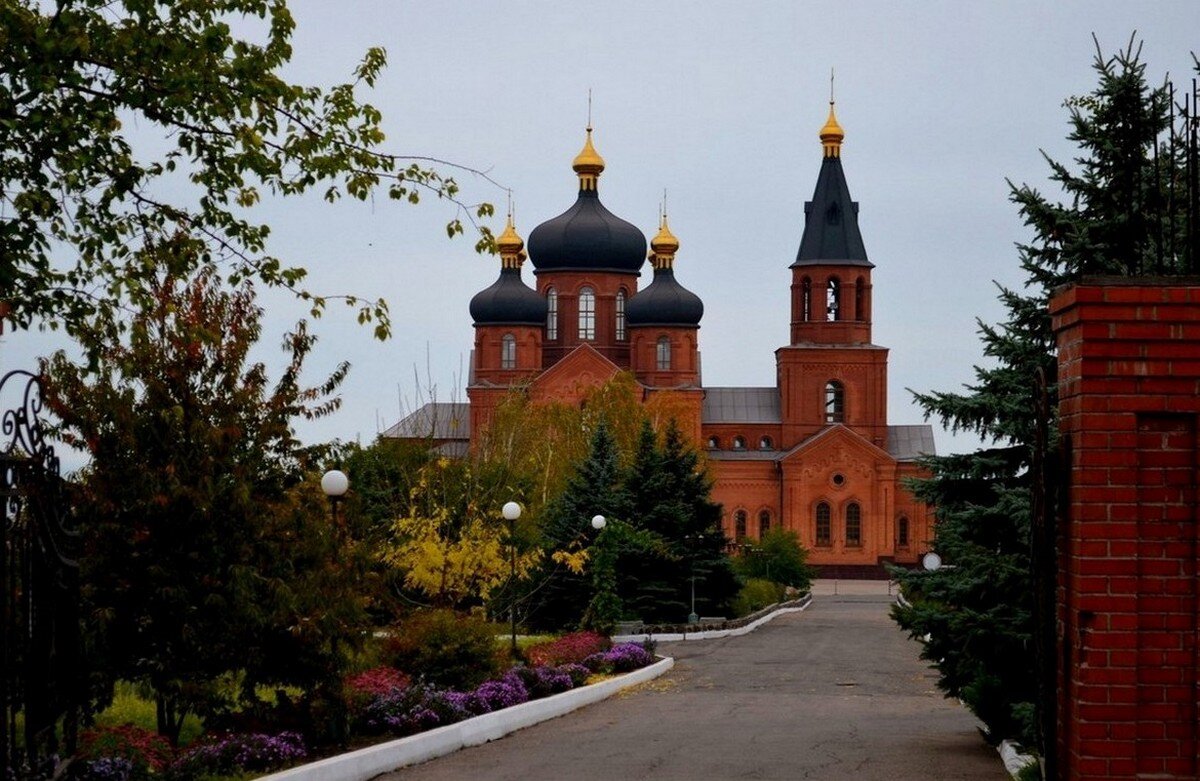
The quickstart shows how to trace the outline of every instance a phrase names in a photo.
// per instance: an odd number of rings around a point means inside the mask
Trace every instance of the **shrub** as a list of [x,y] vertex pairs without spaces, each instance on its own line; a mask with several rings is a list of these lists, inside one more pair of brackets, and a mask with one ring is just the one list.
[[284,732],[276,735],[258,733],[229,735],[214,741],[186,750],[171,767],[169,775],[182,781],[213,775],[229,775],[245,772],[270,771],[305,758],[307,754],[301,735],[291,732]]
[[427,685],[412,685],[406,688],[376,697],[363,710],[356,723],[357,730],[365,734],[377,734],[390,733],[401,737],[462,720],[472,714],[468,707],[472,695],[463,693],[441,691]]
[[519,675],[511,671],[500,679],[485,682],[470,694],[468,708],[476,715],[504,709],[530,700],[530,695]]
[[573,663],[582,663],[588,656],[608,650],[612,646],[609,638],[594,632],[584,631],[565,635],[556,640],[531,646],[526,651],[526,657],[532,666],[546,666]]
[[587,681],[591,674],[591,670],[582,664],[576,663],[570,663],[558,667],[557,670],[567,675],[570,679],[574,687],[586,685]]
[[413,614],[384,643],[383,658],[391,666],[408,672],[424,682],[450,689],[470,689],[499,674],[504,665],[496,640],[494,628],[482,618],[458,614],[450,610],[423,610]]
[[[119,726],[88,729],[83,731],[80,737],[78,756],[85,760],[128,760],[130,767],[130,778],[140,778],[151,772],[161,772],[172,760],[172,748],[164,738],[148,730],[128,724]],[[95,772],[108,774],[96,778],[118,778],[119,767],[123,767],[123,763],[108,762],[101,765]],[[93,762],[88,762],[89,769]]]
[[[513,668],[512,673],[520,678],[528,692],[530,699],[537,699],[570,690],[577,685],[569,673],[558,667],[540,666],[542,667],[519,667]],[[585,680],[587,672],[585,667]]]
[[347,677],[344,686],[347,702],[352,712],[359,710],[376,697],[407,687],[410,682],[409,676],[392,667],[380,666]]
[[733,602],[734,612],[736,616],[744,616],[778,602],[783,598],[783,587],[771,581],[758,578],[750,578],[745,583]]
[[594,672],[605,673],[618,673],[631,671],[651,664],[655,657],[640,644],[628,643],[623,643],[614,646],[608,651],[591,655],[583,661],[583,665]]
[[134,771],[134,763],[129,759],[122,757],[104,757],[85,762],[76,770],[73,766],[70,778],[74,781],[131,781],[135,778]]

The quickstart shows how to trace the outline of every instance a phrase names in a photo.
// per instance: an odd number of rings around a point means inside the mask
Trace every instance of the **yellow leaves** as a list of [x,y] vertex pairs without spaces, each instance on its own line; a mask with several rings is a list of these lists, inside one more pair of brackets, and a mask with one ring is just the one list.
[[540,560],[542,551],[535,549],[513,555],[507,544],[507,528],[496,520],[477,515],[464,519],[452,518],[447,508],[438,508],[426,516],[410,516],[397,519],[392,526],[396,542],[386,545],[380,556],[387,563],[404,570],[404,582],[407,587],[420,591],[439,604],[452,604],[468,597],[487,598],[493,590],[515,575],[516,580],[525,579]]
[[551,558],[554,562],[565,566],[568,570],[574,574],[579,575],[583,573],[588,559],[588,549],[580,549],[574,552],[561,550],[552,553]]

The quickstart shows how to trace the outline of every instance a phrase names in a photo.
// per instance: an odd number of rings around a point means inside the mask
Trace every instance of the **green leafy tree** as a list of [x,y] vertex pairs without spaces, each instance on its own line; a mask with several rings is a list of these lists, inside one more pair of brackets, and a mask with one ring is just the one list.
[[[326,89],[291,83],[283,75],[291,58],[294,20],[284,0],[238,0],[156,3],[137,0],[11,0],[0,5],[0,197],[5,216],[0,233],[0,290],[10,319],[23,328],[39,317],[53,328],[62,323],[73,333],[98,317],[118,323],[117,311],[129,297],[152,297],[155,270],[135,251],[145,237],[185,233],[197,243],[196,263],[221,261],[231,283],[249,279],[293,290],[319,313],[327,301],[303,287],[304,271],[268,254],[268,226],[252,219],[253,208],[264,195],[289,196],[315,191],[331,202],[345,195],[363,200],[382,187],[391,199],[414,203],[426,194],[453,201],[459,209],[447,228],[451,236],[463,232],[462,217],[491,215],[491,205],[461,205],[458,184],[438,170],[443,161],[385,153],[380,111],[358,99],[358,88],[372,86],[386,64],[384,49],[368,49],[349,81]],[[381,339],[390,331],[385,302],[351,299],[362,321],[372,321]],[[479,248],[491,246],[491,235],[483,228]]]
[[810,588],[814,570],[806,564],[808,552],[801,543],[798,534],[792,530],[776,527],[764,534],[755,546],[744,549],[737,559],[737,571],[745,578],[760,578],[804,591]]
[[1057,286],[1089,274],[1169,273],[1186,266],[1183,203],[1168,196],[1176,184],[1182,193],[1182,149],[1162,142],[1173,116],[1168,87],[1148,85],[1139,47],[1132,39],[1129,47],[1108,58],[1098,50],[1094,65],[1099,83],[1089,95],[1068,100],[1072,140],[1080,149],[1071,165],[1048,159],[1052,177],[1066,199],[1054,202],[1031,187],[1011,185],[1011,195],[1034,239],[1017,247],[1026,278],[1026,290],[999,289],[1007,317],[1000,325],[979,324],[984,353],[992,363],[975,369],[976,380],[963,391],[914,394],[926,412],[951,429],[973,432],[995,444],[972,454],[927,458],[933,478],[915,483],[916,495],[937,509],[935,546],[949,566],[934,572],[896,572],[913,606],[894,610],[895,619],[916,638],[929,637],[922,654],[940,670],[939,686],[950,696],[960,697],[983,721],[991,740],[1014,737],[1034,746],[1038,670],[1034,596],[1046,587],[1035,578],[1031,557],[1033,463],[1040,407],[1055,410],[1056,358],[1047,302]]
[[[345,363],[316,388],[301,386],[301,369],[315,342],[302,323],[283,342],[290,362],[273,386],[264,367],[247,356],[260,335],[260,311],[248,286],[225,291],[215,270],[207,267],[194,277],[163,273],[154,279],[143,307],[133,313],[125,339],[109,342],[103,334],[80,333],[95,365],[82,367],[60,352],[45,364],[51,408],[61,420],[64,440],[92,457],[81,477],[76,507],[85,545],[83,573],[85,613],[104,671],[109,677],[149,683],[157,699],[159,732],[174,741],[187,712],[210,712],[222,699],[218,678],[249,671],[251,681],[271,677],[299,683],[304,669],[315,675],[336,668],[331,633],[357,638],[355,597],[338,606],[318,603],[348,595],[342,578],[351,576],[348,566],[316,572],[308,566],[355,559],[312,497],[295,493],[305,471],[291,424],[298,417],[318,417],[336,410],[340,401],[333,395],[349,369]],[[184,241],[164,244],[138,262],[157,268],[193,267],[192,259],[174,257],[195,249]]]

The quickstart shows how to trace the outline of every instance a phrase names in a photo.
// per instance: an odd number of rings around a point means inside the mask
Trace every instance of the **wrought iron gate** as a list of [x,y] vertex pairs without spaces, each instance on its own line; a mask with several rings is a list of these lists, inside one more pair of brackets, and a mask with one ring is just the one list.
[[58,753],[70,754],[74,749],[83,677],[80,652],[78,538],[68,526],[59,461],[42,425],[43,391],[39,378],[27,371],[11,371],[0,380],[0,400],[4,405],[0,422],[0,498],[3,502],[0,555],[2,654],[0,660],[0,722],[4,738],[0,743],[0,766],[20,778],[47,766]]

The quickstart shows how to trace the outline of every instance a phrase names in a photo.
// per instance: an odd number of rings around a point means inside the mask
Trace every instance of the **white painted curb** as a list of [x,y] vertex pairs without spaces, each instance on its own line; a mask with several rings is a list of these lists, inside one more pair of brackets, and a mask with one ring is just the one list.
[[674,664],[673,658],[664,658],[650,666],[594,684],[518,705],[404,738],[328,758],[262,777],[261,781],[366,781],[383,773],[445,755],[465,747],[483,744],[539,722],[551,719],[607,698],[622,690],[655,678],[670,670]]
[[701,631],[685,633],[653,634],[646,633],[615,636],[611,638],[613,643],[625,643],[630,642],[639,643],[649,639],[662,642],[713,639],[746,635],[777,616],[785,614],[801,612],[807,609],[811,604],[813,599],[811,593],[806,596],[806,601],[801,606],[778,609],[742,627],[734,629]]
[[1028,765],[1036,764],[1038,758],[1031,754],[1022,753],[1020,745],[1011,740],[1002,740],[998,747],[998,751],[1008,774],[1015,779],[1020,771]]

